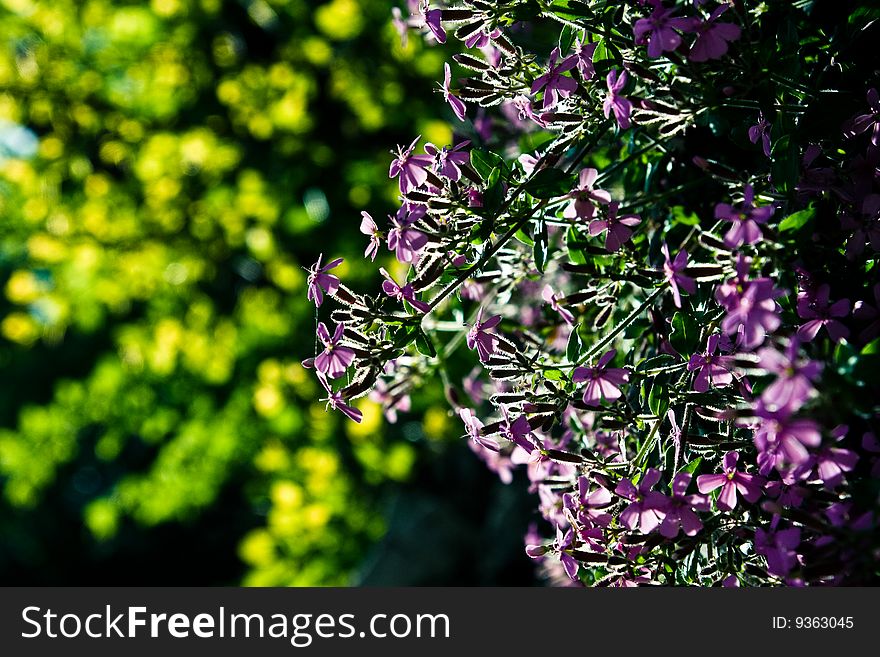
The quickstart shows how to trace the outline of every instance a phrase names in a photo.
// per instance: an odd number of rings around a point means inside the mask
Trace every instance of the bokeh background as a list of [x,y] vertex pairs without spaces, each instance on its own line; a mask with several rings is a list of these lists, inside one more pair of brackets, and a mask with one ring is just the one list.
[[315,310],[305,297],[304,271],[318,256],[347,258],[337,272],[355,289],[376,286],[376,268],[363,261],[360,209],[378,216],[393,210],[397,186],[387,178],[390,148],[419,134],[438,145],[451,142],[450,112],[436,91],[446,53],[413,35],[404,48],[391,23],[391,3],[380,0],[0,0],[0,514],[0,584],[310,585],[529,584],[534,572],[522,549],[531,506],[523,480],[504,486],[468,449],[439,389],[426,388],[395,426],[382,422],[380,407],[364,399],[361,426],[325,412],[314,378],[298,363],[314,351]]

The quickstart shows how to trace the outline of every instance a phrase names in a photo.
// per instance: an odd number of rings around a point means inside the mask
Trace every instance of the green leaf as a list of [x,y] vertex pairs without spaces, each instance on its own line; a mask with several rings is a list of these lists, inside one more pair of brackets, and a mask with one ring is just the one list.
[[517,240],[526,245],[530,247],[534,247],[535,242],[522,228],[516,232],[514,236]]
[[483,210],[490,214],[494,214],[501,205],[504,199],[504,192],[501,183],[501,173],[499,168],[494,168],[489,175],[487,179],[487,188],[483,194]]
[[642,360],[636,367],[636,371],[641,372],[645,372],[671,366],[680,361],[670,354],[661,354]]
[[416,335],[415,344],[418,351],[423,355],[430,357],[436,357],[437,353],[431,340],[420,327]]
[[488,180],[493,170],[497,168],[500,169],[503,167],[503,159],[495,153],[475,149],[471,151],[471,164],[475,171],[480,175],[483,180]]
[[780,192],[789,192],[797,182],[800,172],[799,150],[796,144],[791,143],[790,135],[784,135],[772,146],[772,159],[771,170],[774,183]]
[[815,215],[816,211],[812,204],[809,207],[789,215],[780,222],[779,227],[779,232],[796,231],[804,227]]
[[702,462],[702,457],[697,457],[681,468],[680,471],[681,472],[692,474],[697,470]]
[[677,205],[671,208],[672,221],[673,225],[679,225],[694,226],[699,224],[700,220],[697,214],[692,212],[688,213],[683,206]]
[[862,348],[861,353],[863,355],[880,354],[880,338],[876,338],[871,342],[866,345]]
[[536,198],[543,199],[552,199],[569,193],[574,186],[574,177],[559,169],[554,168],[540,169],[526,184],[524,190]]
[[652,385],[648,400],[648,404],[649,408],[653,414],[659,417],[664,417],[669,407],[669,398],[667,385],[655,380]]
[[566,358],[568,362],[575,363],[579,361],[583,345],[579,332],[580,324],[576,324],[572,329],[566,348]]
[[543,376],[547,379],[555,381],[559,381],[563,379],[563,375],[561,371],[556,369],[551,369],[543,371]]
[[686,356],[694,352],[698,348],[699,330],[696,321],[691,315],[677,311],[672,318],[672,333],[670,337],[670,344],[680,353]]
[[548,253],[548,231],[546,221],[540,220],[535,230],[533,253],[535,265],[539,272],[543,275]]

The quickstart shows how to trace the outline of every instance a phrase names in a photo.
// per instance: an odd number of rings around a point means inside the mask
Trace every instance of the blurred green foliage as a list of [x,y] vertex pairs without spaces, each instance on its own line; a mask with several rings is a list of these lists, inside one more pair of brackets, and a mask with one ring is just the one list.
[[[337,272],[352,286],[369,284],[373,268],[357,267],[364,245],[357,229],[360,209],[390,207],[397,187],[387,179],[388,148],[417,134],[443,145],[452,138],[442,113],[432,88],[442,72],[442,54],[412,39],[404,50],[390,22],[390,2],[287,0],[0,0],[0,119],[30,128],[40,140],[34,158],[0,158],[0,365],[4,374],[0,396],[0,529],[7,538],[0,550],[0,577],[39,571],[62,542],[67,554],[110,555],[132,534],[170,523],[193,523],[228,498],[247,510],[228,514],[242,563],[240,582],[256,585],[345,584],[367,546],[385,531],[377,500],[384,482],[407,480],[417,456],[413,442],[379,432],[380,410],[364,401],[364,424],[347,426],[314,401],[318,390],[298,362],[313,352],[314,309],[305,299],[303,268],[323,253],[348,260]],[[449,433],[446,413],[432,412],[422,430],[437,438]]]

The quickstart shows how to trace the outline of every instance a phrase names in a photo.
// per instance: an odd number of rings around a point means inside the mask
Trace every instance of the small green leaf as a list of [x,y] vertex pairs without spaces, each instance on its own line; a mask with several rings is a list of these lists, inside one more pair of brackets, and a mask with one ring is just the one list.
[[780,222],[779,227],[779,232],[796,231],[804,227],[815,215],[816,211],[812,204],[809,207],[789,215]]
[[670,337],[670,343],[678,352],[685,356],[694,352],[698,346],[698,336],[699,330],[696,321],[691,315],[677,311],[672,318],[672,333]]
[[416,335],[415,344],[417,349],[421,354],[432,358],[436,357],[437,353],[430,338],[429,338],[420,327]]
[[521,228],[514,235],[517,240],[526,245],[530,247],[533,247],[535,243],[533,239]]
[[583,346],[583,344],[579,334],[579,323],[572,328],[566,348],[566,359],[571,363],[575,363],[579,361],[580,356]]
[[535,265],[539,272],[543,275],[548,253],[548,231],[546,222],[542,220],[538,222],[535,230],[534,241],[533,254]]
[[680,471],[681,472],[692,474],[697,470],[702,462],[702,457],[697,457],[681,468]]
[[562,372],[559,370],[553,369],[543,371],[543,376],[547,379],[555,381],[559,381],[562,380],[563,376]]
[[494,214],[501,205],[504,199],[504,192],[501,183],[500,168],[494,168],[489,175],[487,179],[487,187],[483,194],[483,210],[490,214]]
[[495,153],[475,149],[471,151],[471,163],[474,169],[483,179],[488,181],[491,174],[494,169],[503,167],[503,159]]
[[659,417],[664,417],[669,407],[669,402],[668,389],[665,384],[655,380],[652,385],[648,400],[648,404],[649,408],[653,414]]

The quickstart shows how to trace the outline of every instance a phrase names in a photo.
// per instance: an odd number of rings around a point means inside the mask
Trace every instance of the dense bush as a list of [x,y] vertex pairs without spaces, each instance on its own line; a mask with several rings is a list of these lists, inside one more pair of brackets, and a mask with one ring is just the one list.
[[[387,157],[375,147],[417,131],[443,143],[452,133],[439,117],[443,100],[429,92],[442,67],[441,55],[414,39],[404,47],[392,25],[390,3],[335,0],[318,5],[306,0],[152,0],[4,0],[0,5],[0,353],[4,376],[0,399],[1,571],[4,581],[93,583],[97,577],[186,583],[321,584],[347,582],[370,544],[383,533],[382,484],[409,478],[417,447],[399,431],[379,433],[380,407],[363,399],[364,424],[345,429],[314,400],[318,388],[298,362],[311,351],[313,309],[304,297],[306,276],[301,268],[320,254],[352,256],[360,251],[357,207],[392,205],[397,187],[385,177]],[[430,437],[443,438],[451,422],[435,411],[423,429]],[[356,268],[346,275],[366,284],[375,274]]]
[[366,265],[320,258],[309,273],[308,296],[321,311],[315,356],[303,364],[315,369],[327,403],[357,423],[364,419],[354,401],[369,392],[383,399],[391,422],[419,381],[439,378],[475,452],[506,481],[516,465],[526,465],[541,519],[527,538],[527,551],[555,581],[618,586],[646,584],[859,584],[876,581],[878,570],[880,295],[877,261],[880,248],[880,106],[874,44],[880,33],[880,11],[865,3],[709,1],[463,0],[446,3],[410,3],[395,24],[438,42],[463,42],[463,52],[451,55],[441,84],[460,133],[455,140],[406,139],[394,154],[389,175],[399,183],[400,209],[386,221],[363,214],[368,259],[390,250],[408,271],[380,271],[386,280],[374,293],[358,292],[343,273],[367,270]]

